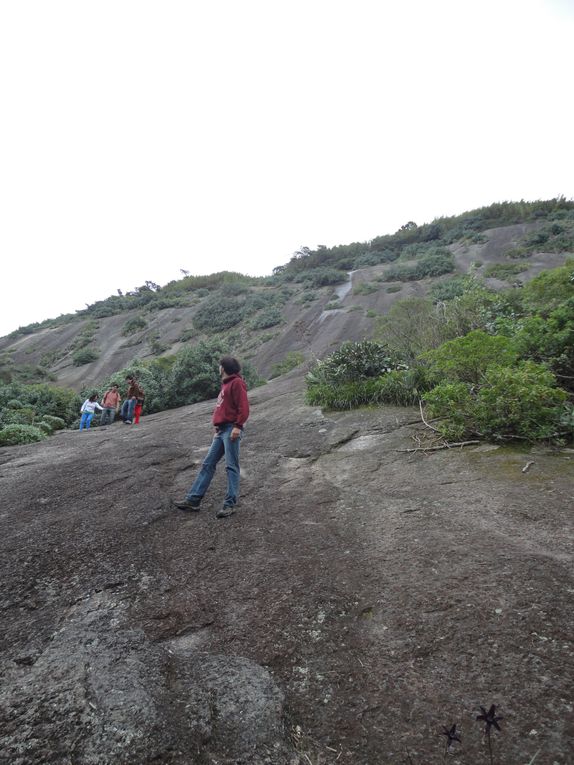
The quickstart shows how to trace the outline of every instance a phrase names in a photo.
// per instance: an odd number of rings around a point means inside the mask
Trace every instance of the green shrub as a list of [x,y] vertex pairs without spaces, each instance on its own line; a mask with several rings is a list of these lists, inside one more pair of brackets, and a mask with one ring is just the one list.
[[346,271],[339,270],[334,268],[320,267],[303,271],[295,276],[294,281],[302,283],[311,288],[317,288],[330,285],[337,284],[347,281],[349,277]]
[[74,366],[81,366],[90,363],[95,360],[99,357],[99,353],[93,349],[89,348],[82,348],[74,352],[72,359]]
[[8,446],[24,444],[40,441],[46,438],[46,434],[40,429],[32,425],[20,424],[11,424],[0,430],[0,446]]
[[426,352],[422,358],[428,362],[432,374],[439,379],[445,378],[449,381],[476,384],[480,383],[488,367],[492,364],[497,363],[507,366],[511,366],[517,361],[518,355],[512,346],[511,339],[501,336],[492,336],[481,330],[475,330],[464,336],[444,343],[436,349]]
[[21,407],[23,408],[13,410],[9,409],[3,410],[1,418],[4,425],[13,424],[23,424],[32,425],[34,421],[36,413],[34,408],[30,407]]
[[139,316],[134,316],[129,319],[124,325],[122,331],[122,336],[128,336],[133,334],[147,327],[147,322],[143,317]]
[[444,281],[433,285],[428,293],[435,303],[441,301],[448,301],[460,296],[464,293],[467,287],[467,278],[462,276],[456,276]]
[[384,276],[385,281],[415,281],[427,277],[439,276],[443,274],[452,272],[455,266],[454,257],[450,251],[441,248],[437,248],[428,252],[413,264],[397,264],[389,267]]
[[47,415],[43,415],[42,421],[47,423],[53,431],[58,430],[64,429],[66,426],[66,422],[63,418],[55,416]]
[[442,421],[434,424],[438,431],[448,440],[457,441],[462,439],[467,435],[477,435],[474,430],[475,420],[473,413],[474,402],[468,384],[461,382],[445,382],[435,387],[423,397],[427,406],[429,416],[433,418],[442,418]]
[[505,252],[505,256],[511,259],[525,259],[531,257],[533,253],[525,248],[520,246],[509,249]]
[[556,386],[555,376],[541,365],[525,360],[516,368],[505,367],[497,364],[488,368],[477,398],[476,416],[478,429],[488,436],[495,436],[515,434],[530,440],[548,439],[555,435],[562,412],[562,406],[567,399],[567,394]]
[[281,323],[282,319],[281,311],[276,306],[269,306],[258,313],[251,321],[251,325],[253,329],[266,329]]
[[323,383],[337,385],[359,381],[364,379],[373,378],[397,368],[404,368],[404,366],[395,360],[390,353],[387,346],[375,341],[366,340],[359,342],[344,342],[340,348],[325,359],[317,362],[307,376],[307,387]]
[[381,316],[377,321],[375,329],[376,337],[386,344],[395,355],[404,359],[409,365],[423,352],[436,347],[449,337],[444,315],[429,299],[416,297],[396,301],[385,315]]
[[334,310],[339,310],[343,308],[343,304],[339,301],[330,301],[325,305],[323,310],[327,311]]
[[245,310],[245,300],[240,297],[227,297],[216,295],[205,300],[199,307],[193,319],[194,326],[199,330],[211,333],[221,332],[234,326],[241,322],[244,316]]
[[492,264],[486,267],[484,271],[484,276],[487,278],[496,278],[502,280],[506,280],[529,269],[526,265],[502,263],[500,264]]
[[177,354],[168,379],[168,402],[169,407],[181,406],[216,397],[220,388],[220,380],[218,372],[219,360],[225,351],[222,343],[216,339],[209,341],[201,341],[197,346],[184,349]]
[[517,437],[532,441],[554,438],[560,433],[567,393],[556,387],[554,375],[540,365],[527,361],[512,367],[493,364],[487,368],[481,385],[474,388],[462,382],[440,384],[424,396],[431,417],[444,418],[436,426],[446,438],[455,439],[477,435],[490,438]]
[[270,380],[281,375],[285,374],[298,366],[304,362],[305,358],[303,353],[296,351],[292,351],[287,353],[282,361],[274,364],[271,369]]
[[353,288],[353,295],[359,296],[360,295],[366,295],[371,294],[378,291],[379,287],[375,284],[367,282],[363,282]]
[[24,405],[19,399],[10,399],[10,400],[6,402],[6,408],[16,410],[21,409],[25,406]]
[[399,292],[402,290],[402,285],[392,285],[388,287],[387,286],[386,293],[391,294]]
[[334,410],[345,410],[367,405],[372,402],[376,388],[376,379],[371,379],[342,383],[337,385],[333,385],[322,382],[308,386],[306,394],[306,400],[308,404]]
[[36,427],[41,430],[48,435],[52,434],[53,430],[51,426],[47,421],[44,420],[36,424]]
[[318,295],[315,291],[305,290],[300,296],[297,301],[298,303],[303,305],[314,301],[318,299]]

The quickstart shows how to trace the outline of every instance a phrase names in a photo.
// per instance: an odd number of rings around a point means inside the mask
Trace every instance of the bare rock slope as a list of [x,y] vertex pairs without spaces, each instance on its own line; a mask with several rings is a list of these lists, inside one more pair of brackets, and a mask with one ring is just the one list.
[[572,763],[573,613],[574,577],[572,567],[573,452],[478,449],[407,453],[421,427],[417,411],[391,408],[329,415],[303,404],[302,379],[293,373],[252,392],[253,412],[242,448],[243,473],[240,511],[229,519],[215,519],[226,479],[221,468],[200,513],[182,514],[170,502],[188,487],[209,443],[211,402],[144,417],[139,427],[119,424],[86,432],[63,432],[40,444],[0,451],[2,651],[0,701],[0,762],[15,765],[197,763],[201,765],[430,763],[442,761],[442,728],[456,723],[462,735],[452,762],[488,763],[488,751],[476,715],[494,703],[503,719],[493,743],[497,763],[524,764],[539,750],[537,764]]

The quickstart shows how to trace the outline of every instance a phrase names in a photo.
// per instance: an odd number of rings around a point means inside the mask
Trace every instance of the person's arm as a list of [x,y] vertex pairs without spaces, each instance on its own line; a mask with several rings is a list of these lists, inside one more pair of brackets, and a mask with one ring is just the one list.
[[238,380],[233,386],[232,393],[236,410],[236,416],[234,426],[231,433],[231,440],[234,440],[240,436],[244,425],[249,416],[249,404],[245,384],[241,381]]

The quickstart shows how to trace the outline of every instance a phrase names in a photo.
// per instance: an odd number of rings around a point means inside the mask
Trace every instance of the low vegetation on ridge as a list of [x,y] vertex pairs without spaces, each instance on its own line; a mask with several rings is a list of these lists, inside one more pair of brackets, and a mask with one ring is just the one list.
[[461,293],[445,301],[417,298],[398,302],[378,323],[377,340],[346,344],[338,351],[316,365],[307,375],[307,398],[310,403],[336,409],[387,403],[398,405],[425,403],[429,417],[435,420],[433,427],[447,439],[457,441],[470,438],[571,441],[574,435],[574,259],[562,267],[542,273],[522,288],[496,293],[471,276],[461,281]]
[[[570,439],[574,426],[572,404],[574,374],[574,261],[545,272],[524,284],[519,279],[534,252],[574,253],[574,202],[561,198],[532,202],[503,202],[419,226],[409,221],[394,234],[377,237],[370,241],[333,247],[301,248],[270,276],[254,278],[233,272],[184,277],[161,286],[150,280],[130,292],[113,295],[81,311],[17,329],[8,337],[12,340],[76,322],[80,328],[65,347],[41,349],[42,339],[21,353],[20,364],[13,364],[10,347],[0,356],[0,445],[40,440],[54,430],[48,418],[57,417],[65,426],[76,427],[82,397],[103,391],[114,381],[123,386],[127,372],[136,372],[146,391],[145,411],[154,412],[210,398],[217,393],[217,358],[230,349],[242,349],[246,376],[251,386],[264,382],[250,363],[263,343],[270,343],[285,324],[286,306],[305,308],[321,298],[323,311],[343,308],[336,286],[348,280],[348,271],[382,265],[351,290],[362,301],[375,293],[398,294],[384,316],[367,309],[365,315],[374,322],[374,339],[345,344],[330,357],[317,363],[307,379],[308,402],[335,409],[389,403],[409,406],[423,401],[434,428],[448,439],[481,438]],[[102,356],[104,344],[98,334],[105,318],[126,313],[120,321],[123,348],[145,344],[147,359],[136,358],[113,375],[106,375],[78,393],[54,386],[53,365],[85,366]],[[507,262],[491,263],[480,270],[476,261],[467,274],[455,273],[458,253],[488,241],[489,229],[527,223],[503,254]],[[172,322],[188,319],[167,344],[158,329],[157,317],[163,310],[185,308],[188,313],[169,310]],[[269,367],[268,378],[290,371],[305,360],[300,350],[292,350]],[[413,281],[425,280],[427,297],[399,298]],[[510,288],[494,292],[484,279],[506,282]],[[347,310],[365,311],[360,303]],[[169,350],[175,336],[179,349]]]

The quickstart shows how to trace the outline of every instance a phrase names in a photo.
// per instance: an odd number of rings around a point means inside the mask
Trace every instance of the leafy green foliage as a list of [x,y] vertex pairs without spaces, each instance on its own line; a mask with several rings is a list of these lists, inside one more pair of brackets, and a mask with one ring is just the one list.
[[0,446],[9,446],[25,444],[41,441],[48,435],[41,429],[31,425],[21,424],[10,424],[0,430]]
[[351,383],[378,376],[397,368],[405,368],[402,364],[394,359],[385,345],[375,341],[365,340],[357,343],[349,342],[343,343],[339,349],[325,359],[317,362],[307,376],[307,383],[308,387],[319,384],[338,385],[346,383]]
[[411,365],[422,352],[440,345],[448,336],[443,314],[429,299],[415,297],[398,301],[392,305],[388,313],[377,320],[375,329],[376,337],[386,344],[393,353]]
[[63,418],[55,416],[44,414],[41,421],[48,423],[52,431],[64,429],[66,426],[66,422]]
[[484,276],[487,278],[495,278],[503,280],[506,280],[514,276],[527,270],[529,267],[521,264],[503,263],[496,264],[492,264],[486,267],[484,271]]
[[270,379],[272,379],[287,373],[304,362],[305,358],[303,353],[296,351],[292,351],[287,353],[283,360],[273,365],[271,370]]
[[380,286],[371,282],[363,282],[353,288],[353,295],[357,296],[364,295],[368,295],[378,291]]
[[147,323],[145,319],[141,316],[136,315],[136,316],[130,318],[124,325],[122,331],[122,335],[127,336],[131,335],[147,327]]
[[199,307],[193,319],[194,326],[199,330],[210,333],[220,332],[228,329],[240,323],[244,316],[245,312],[245,300],[241,297],[225,297],[220,295],[216,295],[205,300]]
[[564,301],[574,296],[574,259],[570,259],[561,267],[543,272],[526,284],[523,289],[522,300],[526,310],[540,313],[543,317],[556,308]]
[[81,348],[73,353],[72,359],[74,366],[81,366],[90,363],[95,360],[99,357],[99,353],[95,350],[90,348]]
[[503,336],[492,336],[481,330],[475,330],[464,336],[444,343],[439,347],[424,354],[423,358],[428,362],[431,372],[436,378],[475,384],[480,383],[488,367],[495,363],[511,366],[517,361],[518,356],[512,345],[510,339]]
[[170,407],[176,407],[216,397],[220,387],[220,379],[218,373],[219,360],[224,352],[222,345],[216,340],[208,342],[201,342],[195,347],[183,349],[177,356],[168,379],[169,388],[168,403]]
[[424,396],[430,416],[443,419],[436,424],[445,437],[455,439],[476,435],[491,438],[520,437],[531,441],[556,437],[560,430],[567,394],[556,386],[555,378],[547,369],[533,362],[525,361],[514,367],[492,364],[486,369],[480,386],[471,386],[462,382],[446,383],[437,386]]
[[303,271],[294,278],[294,281],[304,283],[309,288],[313,289],[325,286],[337,284],[347,281],[349,277],[345,271],[338,270],[334,268],[321,267]]
[[464,276],[456,276],[433,285],[428,292],[434,303],[448,301],[461,296],[468,288],[468,279]]
[[3,425],[14,424],[33,424],[35,417],[35,410],[31,407],[19,407],[21,408],[13,409],[9,408],[4,410],[0,413],[0,420]]
[[413,264],[396,264],[391,266],[384,275],[385,281],[415,281],[427,277],[439,276],[443,274],[452,272],[455,266],[453,254],[447,250],[437,248],[423,256]]
[[275,306],[270,306],[260,311],[251,321],[251,325],[253,329],[265,329],[281,323],[282,319],[282,314],[279,308]]

